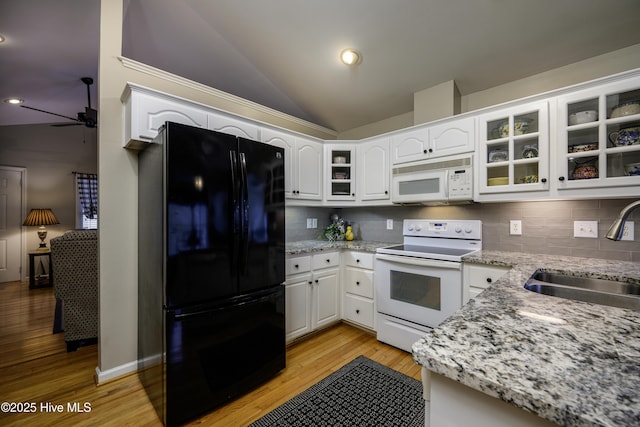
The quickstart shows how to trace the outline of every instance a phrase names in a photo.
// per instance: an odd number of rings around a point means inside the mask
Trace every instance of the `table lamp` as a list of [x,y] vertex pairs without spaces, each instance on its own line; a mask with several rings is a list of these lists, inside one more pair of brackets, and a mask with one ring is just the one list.
[[37,234],[41,241],[38,251],[48,251],[45,241],[47,234],[46,225],[60,224],[58,220],[55,216],[51,209],[32,209],[22,224],[25,226],[39,226]]

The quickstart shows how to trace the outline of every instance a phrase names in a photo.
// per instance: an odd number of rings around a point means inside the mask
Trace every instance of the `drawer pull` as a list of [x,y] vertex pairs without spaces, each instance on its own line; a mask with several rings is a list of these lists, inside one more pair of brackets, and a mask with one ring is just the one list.
[[361,261],[358,259],[356,259],[356,263],[359,263]]
[[331,262],[330,259],[327,259],[326,262],[329,263]]
[[294,268],[298,269],[300,267],[298,266],[300,265],[296,264],[295,263]]
[[486,278],[487,283],[492,283],[492,278],[488,277],[489,278]]
[[360,284],[360,282],[358,281],[356,281],[356,285],[359,286]]

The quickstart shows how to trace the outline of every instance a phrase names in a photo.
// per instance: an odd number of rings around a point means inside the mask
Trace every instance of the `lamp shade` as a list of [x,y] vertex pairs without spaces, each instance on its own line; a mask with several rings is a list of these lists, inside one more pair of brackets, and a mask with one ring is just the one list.
[[25,219],[23,223],[24,226],[35,226],[48,225],[59,224],[58,220],[54,214],[51,209],[32,209]]

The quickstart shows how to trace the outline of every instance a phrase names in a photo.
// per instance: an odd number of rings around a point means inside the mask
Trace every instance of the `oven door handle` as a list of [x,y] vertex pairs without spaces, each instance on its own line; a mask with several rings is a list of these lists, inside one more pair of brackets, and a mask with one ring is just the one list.
[[380,260],[395,263],[405,264],[415,266],[433,267],[437,267],[451,269],[461,270],[462,263],[458,262],[416,258],[417,257],[400,257],[391,255],[381,254],[376,254],[376,260]]

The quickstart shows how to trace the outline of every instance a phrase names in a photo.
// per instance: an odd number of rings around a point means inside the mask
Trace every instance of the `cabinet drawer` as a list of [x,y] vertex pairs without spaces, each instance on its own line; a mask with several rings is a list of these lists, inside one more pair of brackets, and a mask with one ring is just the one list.
[[465,271],[465,283],[469,286],[479,287],[484,289],[499,279],[511,269],[507,267],[497,267],[493,266],[491,267],[472,264],[467,264],[464,269]]
[[287,257],[286,262],[286,275],[288,276],[297,274],[302,273],[309,272],[311,268],[311,256],[300,256],[296,257]]
[[344,253],[345,265],[350,266],[369,269],[373,270],[374,254],[370,253],[359,252],[353,251],[348,251]]
[[325,268],[334,267],[338,267],[340,264],[340,259],[339,252],[327,252],[329,253],[314,254],[312,258],[312,269],[315,270]]
[[373,298],[374,294],[373,279],[373,272],[366,270],[349,267],[345,267],[345,281],[344,288],[346,292],[369,298]]
[[374,306],[372,300],[352,295],[346,295],[344,301],[344,318],[347,320],[352,321],[372,329],[374,328]]

